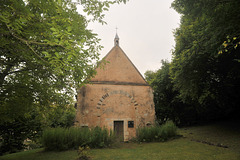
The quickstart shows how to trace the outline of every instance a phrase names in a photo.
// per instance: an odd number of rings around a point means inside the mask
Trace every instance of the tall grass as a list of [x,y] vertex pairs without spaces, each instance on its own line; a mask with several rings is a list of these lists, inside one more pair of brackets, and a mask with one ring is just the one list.
[[115,136],[113,132],[111,130],[110,132],[105,128],[96,127],[92,129],[86,128],[82,128],[73,127],[69,128],[56,128],[46,129],[43,133],[42,137],[42,141],[43,145],[47,151],[60,151],[70,149],[76,149],[80,146],[88,146],[91,148],[101,148],[109,146],[115,141]]
[[142,142],[146,142],[161,141],[165,141],[172,137],[176,136],[177,134],[177,128],[175,124],[171,121],[167,121],[166,123],[160,126],[155,126],[139,128],[137,130],[137,141]]

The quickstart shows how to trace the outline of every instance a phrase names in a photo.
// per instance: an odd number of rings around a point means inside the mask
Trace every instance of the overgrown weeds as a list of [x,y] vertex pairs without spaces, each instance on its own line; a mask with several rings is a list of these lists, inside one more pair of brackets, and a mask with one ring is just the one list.
[[[109,147],[113,145],[116,141],[116,137],[113,131],[109,130],[105,128],[96,127],[92,129],[86,128],[70,127],[72,128],[54,128],[48,129],[43,132],[42,139],[42,143],[45,148],[45,150],[50,151],[61,151],[71,149],[78,149],[79,145],[81,147],[89,146],[91,148],[100,148]],[[137,136],[136,138],[138,142],[146,142],[165,141],[172,137],[177,136],[177,128],[175,124],[171,121],[167,121],[166,123],[160,126],[145,127],[137,129]]]
[[44,131],[42,137],[42,141],[43,145],[47,151],[61,151],[71,149],[77,149],[80,145],[81,147],[85,146],[88,146],[92,148],[101,148],[110,146],[115,140],[115,136],[113,132],[105,128],[96,127],[92,129],[86,128],[82,128],[73,127],[69,128],[54,128],[48,129]]
[[149,127],[138,128],[137,131],[137,141],[140,142],[152,142],[165,141],[177,135],[177,128],[175,124],[171,121],[167,121],[166,123],[160,126],[157,125]]

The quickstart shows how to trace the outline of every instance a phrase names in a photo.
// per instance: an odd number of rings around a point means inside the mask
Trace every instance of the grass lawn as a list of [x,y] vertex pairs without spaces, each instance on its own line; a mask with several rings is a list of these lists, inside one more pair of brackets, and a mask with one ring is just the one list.
[[225,122],[217,122],[206,125],[183,128],[181,128],[178,132],[186,138],[193,141],[204,142],[208,142],[214,145],[228,146],[228,149],[232,150],[240,154],[240,121],[229,121]]
[[[240,128],[235,125],[231,126],[230,124],[221,123],[216,123],[208,125],[193,127],[183,128],[179,130],[179,133],[183,135],[183,137],[166,142],[156,143],[142,143],[144,144],[129,143],[121,144],[118,148],[110,149],[94,149],[90,150],[90,155],[92,160],[124,160],[122,159],[131,160],[197,160],[240,160]],[[34,150],[1,156],[0,160],[75,160],[77,156],[77,151],[53,152],[44,152],[43,149]],[[218,147],[219,143],[220,144],[229,148]],[[210,144],[206,144],[207,141]]]
[[127,146],[120,149],[110,149],[92,150],[91,153],[93,159],[100,160],[119,160],[123,159],[130,160],[240,160],[240,154],[237,153],[228,149],[212,146],[205,144],[199,143],[182,138],[181,139],[177,139],[170,141],[162,143],[151,143],[135,145],[131,145],[124,144]]
[[37,149],[33,150],[22,152],[6,155],[1,157],[0,155],[0,160],[75,160],[77,155],[77,152],[75,151],[56,152],[44,152],[43,149]]

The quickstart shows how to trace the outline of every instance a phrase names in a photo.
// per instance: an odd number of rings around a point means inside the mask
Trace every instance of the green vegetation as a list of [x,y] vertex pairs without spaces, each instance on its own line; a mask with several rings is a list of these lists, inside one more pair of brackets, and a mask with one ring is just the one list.
[[113,144],[113,142],[117,139],[111,130],[110,132],[105,128],[96,127],[92,129],[86,128],[70,127],[72,128],[56,128],[46,129],[43,133],[42,139],[43,147],[44,145],[46,151],[59,151],[72,149],[76,149],[80,146],[88,146],[91,148],[99,148],[108,147]]
[[170,71],[170,63],[162,60],[162,68],[155,72],[149,71],[148,70],[145,74],[146,79],[148,82],[152,87],[154,91],[154,101],[157,120],[159,124],[163,124],[164,123],[168,120],[172,120],[175,124],[179,125],[180,124],[186,124],[193,121],[194,120],[188,117],[190,116],[194,116],[194,114],[188,114],[191,110],[191,108],[187,106],[189,105],[184,104],[178,96],[178,92],[175,90],[169,73]]
[[196,142],[205,143],[211,145],[223,147],[227,147],[228,149],[240,154],[240,142],[239,144],[240,138],[239,136],[240,132],[240,128],[239,123],[240,121],[221,121],[219,122],[213,122],[206,125],[195,126],[189,127],[185,127],[179,130],[179,134],[183,135],[183,137]]
[[[170,160],[174,159],[181,160],[201,160],[205,159],[210,160],[239,160],[240,154],[225,148],[217,147],[192,141],[185,139],[176,139],[176,140],[160,143],[127,144],[124,144],[121,148],[111,149],[90,149],[89,153],[92,160],[118,160],[122,159],[126,160],[130,159],[143,160]],[[28,159],[37,160],[76,160],[77,154],[76,150],[72,151],[56,152],[44,152],[41,150],[34,150],[32,151],[22,152],[0,157],[0,160],[24,160]]]
[[44,149],[35,149],[33,150],[26,151],[24,152],[20,152],[3,156],[0,156],[0,160],[76,160],[77,156],[77,151],[73,150],[69,151],[55,152],[44,152]]
[[[187,127],[179,129],[179,133],[184,137],[165,142],[143,143],[140,144],[136,143],[127,143],[121,144],[116,148],[90,149],[88,155],[94,160],[106,160],[131,159],[142,160],[140,159],[149,160],[162,160],[170,160],[174,159],[181,160],[201,160],[205,159],[210,160],[239,160],[240,156],[240,144],[238,143],[240,140],[239,136],[240,132],[239,122],[231,122],[219,122],[201,126]],[[35,150],[31,150],[29,151],[16,153],[3,156],[0,156],[0,160],[24,160],[28,159],[35,160],[74,160],[78,157],[77,150],[66,151],[58,152],[46,152],[42,149],[37,149]],[[229,148],[224,148],[225,145]]]
[[[125,2],[128,0],[111,0],[113,1],[92,0],[1,0],[0,11],[0,95],[0,155],[5,152],[15,152],[24,148],[23,144],[23,140],[27,138],[34,140],[38,133],[47,126],[55,127],[60,126],[67,127],[72,124],[72,109],[74,105],[73,94],[73,88],[77,89],[86,82],[94,73],[94,62],[99,60],[99,52],[102,47],[98,44],[100,40],[95,33],[88,29],[88,22],[95,21],[104,24],[104,11],[107,11],[111,4]],[[77,13],[77,5],[79,5],[83,13],[89,15],[88,17]]]
[[[124,2],[128,0],[115,0],[111,1],[93,0],[65,0],[2,0],[0,7],[0,117],[0,154],[16,152],[24,148],[23,141],[29,138],[37,143],[44,127],[71,127],[75,113],[73,95],[73,88],[77,88],[87,82],[89,78],[95,74],[93,62],[99,60],[99,50],[103,47],[98,45],[99,39],[96,34],[87,28],[90,21],[97,21],[103,24],[104,11],[108,10],[111,4]],[[150,71],[146,72],[146,78],[154,90],[154,98],[157,119],[160,124],[170,120],[179,125],[188,125],[205,121],[235,117],[240,118],[240,84],[240,20],[240,1],[232,0],[221,1],[217,0],[175,0],[171,5],[181,16],[180,27],[175,30],[175,37],[176,45],[173,51],[173,58],[171,63],[162,60],[162,68],[155,72]],[[143,158],[159,156],[161,152],[154,154],[155,148],[148,151],[148,146],[152,146],[161,151],[165,151],[162,156],[170,151],[175,154],[164,158],[172,159],[176,156],[183,157],[179,151],[187,156],[189,152],[198,159],[197,150],[190,151],[196,146],[203,155],[200,159],[213,159],[216,154],[215,159],[237,157],[231,151],[226,154],[225,149],[198,143],[198,141],[215,145],[206,138],[201,139],[196,142],[182,139],[167,143],[140,145],[135,147],[137,151],[141,151],[141,147],[145,149],[145,153],[132,155],[127,153],[133,152],[122,149],[110,150],[104,150],[111,152],[118,151],[112,157],[122,153],[130,158]],[[73,129],[57,129],[44,132],[44,144],[48,150],[63,150],[89,144],[90,147],[103,147],[109,145],[112,138],[108,138],[105,130],[96,129],[89,131],[91,139],[87,139],[84,134],[81,138],[87,140],[78,144],[74,139],[79,139]],[[144,140],[164,139],[164,129],[153,128],[149,129],[144,128],[139,135],[140,142]],[[54,156],[55,152],[47,152],[35,153],[34,151],[19,153],[19,157],[39,154],[43,156],[50,153]],[[89,15],[88,17],[81,15],[77,12],[77,5],[81,5],[83,12]],[[92,155],[97,157],[102,150],[92,150]],[[183,150],[178,147],[178,142],[182,142]],[[71,152],[63,152],[71,155]],[[108,153],[104,152],[100,157]],[[146,155],[146,151],[152,154]],[[58,149],[57,143],[61,145]],[[169,150],[165,150],[164,145]]]
[[[13,153],[28,147],[33,148],[42,146],[40,142],[40,138],[42,133],[42,130],[47,127],[69,127],[73,125],[74,120],[76,112],[74,106],[75,105],[68,105],[66,104],[61,106],[57,106],[53,105],[48,108],[48,112],[44,112],[40,111],[39,112],[40,108],[34,108],[32,112],[27,113],[23,116],[16,118],[14,121],[1,123],[0,126],[0,135],[2,139],[0,139],[0,154],[7,152]],[[28,143],[23,144],[23,141],[27,139],[27,138],[32,140]]]
[[200,105],[194,106],[196,111],[204,118],[206,117],[232,114],[237,111],[239,111],[239,98],[237,98],[239,94],[239,87],[238,83],[240,78],[240,72],[239,70],[240,64],[238,60],[240,56],[239,52],[240,48],[239,46],[231,49],[226,49],[226,53],[218,54],[224,44],[225,47],[225,41],[229,41],[229,44],[234,39],[235,43],[239,43],[240,29],[238,20],[240,11],[237,6],[239,6],[240,2],[233,0],[223,1],[209,0],[211,1],[203,0],[200,1],[196,0],[191,1],[181,0],[175,0],[172,4],[172,6],[178,13],[182,15],[180,27],[175,32],[176,45],[173,54],[173,60],[171,64],[171,69],[170,74],[174,84],[174,88],[179,91],[179,96],[182,100],[188,102],[189,98]]
[[171,63],[163,61],[162,66],[159,70],[155,72],[149,71],[145,74],[148,81],[154,89],[154,98],[156,110],[156,114],[160,124],[169,119],[180,125],[189,125],[205,121],[234,117],[239,118],[240,112],[239,103],[240,105],[240,87],[239,83],[240,79],[240,46],[240,24],[239,20],[240,11],[238,6],[240,6],[240,1],[232,0],[223,1],[215,0],[174,0],[172,6],[181,16],[180,26],[174,31],[175,40],[176,44],[172,53],[173,57]]
[[90,148],[87,146],[83,147],[79,147],[77,153],[78,153],[78,157],[77,160],[89,160],[90,159],[89,152]]
[[139,128],[137,130],[137,141],[140,142],[150,142],[165,141],[171,138],[176,136],[177,134],[177,128],[175,124],[171,121],[167,121],[167,122],[160,126],[155,126]]
[[94,160],[102,160],[100,159],[109,160],[118,160],[122,159],[129,160],[127,159],[146,160],[171,160],[175,159],[180,160],[201,160],[205,159],[210,160],[227,160],[225,159],[234,160],[238,160],[239,154],[224,148],[216,147],[183,139],[177,139],[162,143],[151,143],[137,144],[139,145],[133,144],[126,144],[127,146],[123,148],[117,149],[92,150],[91,154]]

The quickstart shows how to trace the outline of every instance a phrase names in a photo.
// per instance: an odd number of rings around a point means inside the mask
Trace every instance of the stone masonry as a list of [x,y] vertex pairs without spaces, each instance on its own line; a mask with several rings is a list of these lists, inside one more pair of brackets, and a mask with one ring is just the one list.
[[139,127],[148,126],[154,124],[155,118],[155,108],[154,106],[152,88],[147,83],[139,72],[127,56],[119,46],[119,39],[116,34],[114,41],[114,46],[110,52],[105,56],[104,60],[108,62],[102,67],[97,67],[96,69],[97,73],[95,77],[91,79],[91,82],[82,87],[78,90],[77,101],[77,112],[75,125],[81,127],[88,127],[90,128],[98,126],[114,130],[118,135],[124,138],[121,140],[127,141],[136,136],[136,129]]

